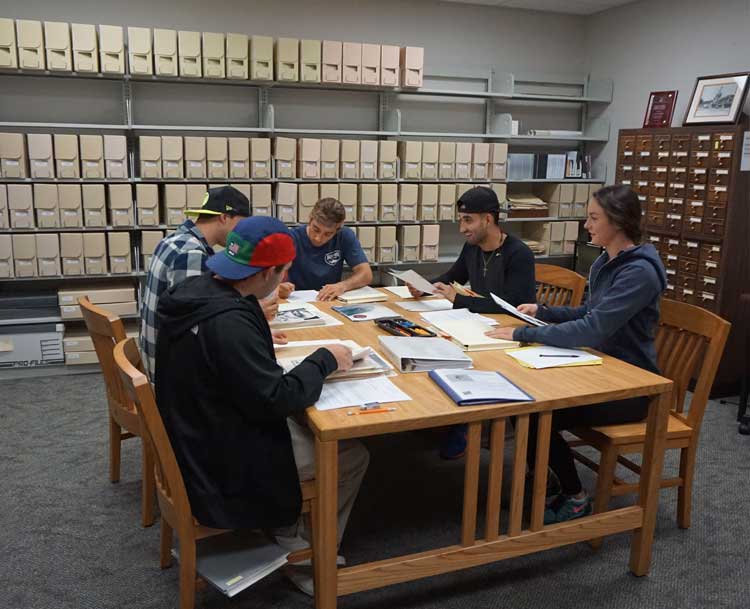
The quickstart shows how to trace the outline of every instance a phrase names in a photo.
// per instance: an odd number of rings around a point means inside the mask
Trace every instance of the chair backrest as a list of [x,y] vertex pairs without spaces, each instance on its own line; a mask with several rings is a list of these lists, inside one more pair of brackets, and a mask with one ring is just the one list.
[[87,297],[83,297],[78,300],[88,332],[92,340],[103,374],[109,403],[111,407],[124,409],[133,412],[132,403],[124,392],[118,375],[113,356],[113,351],[115,344],[126,338],[123,322],[117,315],[91,303]]
[[[700,307],[668,299],[661,299],[660,319],[655,341],[658,364],[662,376],[673,380],[673,409],[683,415],[690,426],[697,431],[700,427],[716,372],[724,350],[731,324],[717,315]],[[692,378],[697,378],[689,411],[685,416],[685,395]]]
[[123,388],[135,405],[140,421],[143,440],[150,446],[155,457],[155,476],[159,506],[163,517],[177,530],[181,540],[189,539],[193,533],[193,518],[183,478],[160,414],[157,407],[153,388],[145,374],[139,350],[133,338],[127,338],[118,343],[114,349],[114,359]]
[[582,304],[586,282],[586,278],[571,270],[554,265],[544,264],[535,264],[535,274],[537,286],[536,299],[537,304],[544,304],[550,306],[569,306],[576,307]]

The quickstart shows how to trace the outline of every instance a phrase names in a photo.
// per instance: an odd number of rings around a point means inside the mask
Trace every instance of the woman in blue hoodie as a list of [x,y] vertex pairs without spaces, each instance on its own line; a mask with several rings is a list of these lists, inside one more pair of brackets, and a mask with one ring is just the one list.
[[[649,243],[641,244],[641,206],[637,194],[627,186],[616,185],[603,188],[594,193],[588,205],[588,216],[585,227],[590,234],[592,243],[606,249],[591,267],[589,278],[589,299],[581,307],[550,307],[534,304],[525,304],[518,307],[520,311],[551,323],[543,327],[502,327],[488,332],[488,336],[526,342],[535,342],[561,347],[590,347],[654,373],[658,373],[654,339],[659,316],[659,302],[666,283],[666,274],[656,249]],[[649,400],[643,397],[613,402],[606,405],[585,406],[555,411],[553,416],[549,465],[560,481],[561,492],[549,502],[545,514],[545,523],[562,522],[591,513],[591,502],[578,476],[572,453],[559,431],[583,425],[594,426],[638,422],[646,417]],[[533,464],[537,427],[536,416],[531,419],[528,463]]]

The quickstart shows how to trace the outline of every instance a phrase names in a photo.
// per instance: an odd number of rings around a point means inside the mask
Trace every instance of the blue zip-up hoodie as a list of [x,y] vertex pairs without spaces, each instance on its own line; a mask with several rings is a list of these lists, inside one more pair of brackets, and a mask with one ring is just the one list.
[[659,374],[654,343],[655,333],[659,318],[659,301],[667,283],[664,267],[654,246],[648,243],[621,252],[612,260],[605,250],[591,266],[589,278],[589,297],[584,305],[579,307],[538,307],[537,318],[556,325],[517,328],[513,334],[514,340],[542,343],[567,348],[587,346],[652,372]]

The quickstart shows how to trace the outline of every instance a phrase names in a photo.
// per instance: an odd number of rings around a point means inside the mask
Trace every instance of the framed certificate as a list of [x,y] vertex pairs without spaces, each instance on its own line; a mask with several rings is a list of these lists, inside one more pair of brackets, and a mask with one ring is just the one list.
[[676,102],[678,91],[663,91],[651,92],[643,124],[643,128],[649,128],[670,127]]

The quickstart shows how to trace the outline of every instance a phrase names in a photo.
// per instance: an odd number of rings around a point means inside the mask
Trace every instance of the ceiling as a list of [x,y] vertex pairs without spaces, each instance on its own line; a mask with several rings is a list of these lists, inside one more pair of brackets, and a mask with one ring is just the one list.
[[443,0],[449,2],[467,4],[476,4],[501,7],[581,15],[591,15],[615,7],[631,3],[636,0]]

